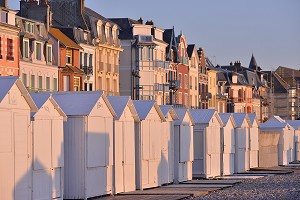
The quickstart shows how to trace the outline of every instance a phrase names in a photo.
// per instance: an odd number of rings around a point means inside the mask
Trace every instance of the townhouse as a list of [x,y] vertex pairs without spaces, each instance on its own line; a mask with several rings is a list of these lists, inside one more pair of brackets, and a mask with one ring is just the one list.
[[198,108],[199,106],[199,75],[199,58],[197,50],[195,44],[191,44],[187,46],[187,51],[189,59],[189,107]]

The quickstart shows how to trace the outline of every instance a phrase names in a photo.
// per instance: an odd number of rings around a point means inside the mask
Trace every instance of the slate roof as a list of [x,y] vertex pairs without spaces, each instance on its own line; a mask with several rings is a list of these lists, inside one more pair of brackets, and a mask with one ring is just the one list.
[[51,28],[50,26],[49,31],[49,33],[58,40],[66,46],[66,47],[76,49],[83,49],[71,39],[63,33],[63,32],[56,28]]
[[[82,91],[78,92],[58,92],[52,93],[53,98],[55,99],[58,104],[62,109],[66,115],[71,116],[85,116],[89,115],[99,99],[103,96],[103,91]],[[113,116],[115,117],[116,115],[112,107],[108,101],[106,97],[103,98]]]
[[156,102],[157,101],[151,100],[133,100],[133,103],[138,114],[140,120],[145,120],[149,113],[152,108],[155,107],[158,113],[162,120],[165,120],[165,118],[159,107]]
[[249,68],[255,70],[259,69],[258,68],[258,66],[255,58],[253,54],[252,55],[249,65]]
[[214,109],[193,109],[195,110],[190,110],[191,115],[195,123],[209,123],[212,118],[216,112],[216,110]]
[[193,125],[195,124],[193,119],[189,110],[185,108],[174,108],[175,111],[178,117],[178,120],[174,121],[174,125],[181,125],[186,114],[188,114]]
[[225,126],[228,122],[231,116],[231,113],[219,113],[220,118],[222,121]]
[[[174,27],[171,29],[165,29],[163,35],[163,39],[168,45],[166,49],[166,60],[168,61],[172,61],[176,63],[180,63],[179,58],[177,46],[177,42],[176,40]],[[171,49],[173,49],[174,59],[173,58],[173,57]]]
[[298,130],[300,127],[300,120],[286,120],[286,122],[296,130]]
[[[64,119],[65,121],[66,119],[66,115],[63,111],[59,106],[57,102],[53,99],[52,94],[48,92],[32,92],[34,93],[30,93],[30,94],[38,109],[39,110],[46,102],[49,99],[51,103],[52,103],[55,108],[60,114]],[[37,113],[31,112],[31,117],[35,117],[33,116]]]
[[233,117],[237,127],[240,128],[242,125],[245,119],[248,123],[250,127],[251,126],[251,122],[250,122],[249,118],[246,113],[232,113]]
[[270,118],[265,122],[260,124],[260,128],[263,129],[281,128],[283,129],[284,128],[289,124],[287,123],[282,119],[278,116],[274,116]]
[[173,120],[178,120],[178,117],[174,109],[171,105],[161,105],[159,106],[164,116],[168,115],[166,114],[170,112],[171,115]]
[[187,46],[187,53],[189,58],[191,58],[195,47],[195,44],[191,44]]
[[38,110],[34,102],[29,94],[29,93],[23,84],[19,77],[15,76],[0,76],[0,104],[2,101],[8,93],[15,83],[20,90],[26,101],[30,107],[32,112],[36,112]]
[[132,30],[133,24],[139,24],[141,23],[137,21],[129,18],[109,18],[109,20],[113,22],[119,26],[120,28],[119,35],[119,39],[128,40],[133,39],[133,34]]
[[107,96],[107,98],[114,110],[116,114],[115,120],[119,120],[124,111],[124,108],[125,110],[126,106],[129,106],[130,110],[132,113],[135,120],[135,121],[139,121],[138,115],[135,108],[134,109],[133,103],[131,99],[131,97],[127,96]]
[[253,126],[253,124],[256,119],[256,113],[249,113],[248,116],[251,123]]

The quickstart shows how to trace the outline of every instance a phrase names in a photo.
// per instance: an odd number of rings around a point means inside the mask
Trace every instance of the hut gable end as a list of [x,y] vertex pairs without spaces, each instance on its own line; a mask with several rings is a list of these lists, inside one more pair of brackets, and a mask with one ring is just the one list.
[[39,110],[34,114],[34,118],[37,119],[42,119],[46,117],[47,117],[48,120],[50,116],[51,119],[62,119],[63,117],[57,110],[51,102],[50,100],[47,100]]
[[97,116],[108,117],[112,117],[112,113],[111,113],[109,108],[105,101],[104,100],[102,95],[99,100],[96,103],[90,113],[89,116]]

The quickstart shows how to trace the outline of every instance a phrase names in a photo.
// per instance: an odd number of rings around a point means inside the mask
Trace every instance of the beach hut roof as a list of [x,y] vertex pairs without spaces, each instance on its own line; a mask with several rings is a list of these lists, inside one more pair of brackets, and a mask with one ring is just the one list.
[[140,121],[138,114],[135,108],[131,99],[131,97],[127,96],[107,96],[107,98],[114,110],[116,114],[115,120],[119,120],[124,111],[124,109],[127,107],[125,106],[129,106],[129,108],[132,114],[135,121]]

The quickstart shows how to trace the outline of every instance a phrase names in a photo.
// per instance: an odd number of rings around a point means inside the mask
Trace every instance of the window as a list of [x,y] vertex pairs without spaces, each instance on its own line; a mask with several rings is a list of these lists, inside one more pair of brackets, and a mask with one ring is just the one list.
[[43,87],[42,80],[42,76],[38,76],[38,83],[39,89],[42,89]]
[[184,78],[184,89],[188,89],[189,83],[188,77],[185,73]]
[[178,97],[178,104],[182,104],[182,94],[183,93],[179,92]]
[[63,76],[63,91],[70,91],[70,77],[68,76]]
[[29,40],[25,39],[23,39],[23,58],[27,58],[28,60],[29,56]]
[[56,91],[58,90],[57,85],[57,78],[53,78],[53,90]]
[[0,36],[0,59],[2,59],[2,43],[1,45],[2,41],[2,38]]
[[83,55],[83,52],[80,52],[80,58],[79,56],[80,60],[80,68],[82,68],[83,64],[83,57],[82,59]]
[[8,13],[5,11],[1,11],[1,22],[6,23],[8,23]]
[[26,22],[25,24],[25,28],[26,32],[28,32],[34,34],[34,24],[29,22]]
[[92,67],[93,65],[93,55],[91,53],[89,56],[89,66]]
[[27,74],[23,73],[22,76],[22,81],[25,87],[27,87]]
[[74,77],[74,91],[80,91],[80,77]]
[[30,85],[31,89],[34,89],[35,87],[35,75],[31,75],[31,80]]
[[42,56],[41,57],[42,53],[41,43],[36,43],[36,47],[35,52],[36,50],[36,60],[41,60]]
[[42,36],[43,29],[42,25],[37,25],[37,29],[39,33],[40,36]]
[[50,91],[50,77],[46,77],[46,90],[49,91]]
[[195,90],[197,90],[197,85],[198,85],[197,81],[197,77],[195,77]]
[[67,49],[66,54],[66,64],[68,65],[72,65],[72,50],[71,49]]
[[84,66],[87,66],[88,53],[84,53]]
[[13,53],[13,40],[11,39],[7,39],[7,60],[9,60],[13,61],[14,60]]
[[47,55],[47,63],[52,63],[52,45],[47,45],[47,53],[46,51]]
[[178,79],[180,83],[180,87],[182,87],[183,83],[182,85],[182,74],[180,72],[179,75]]

